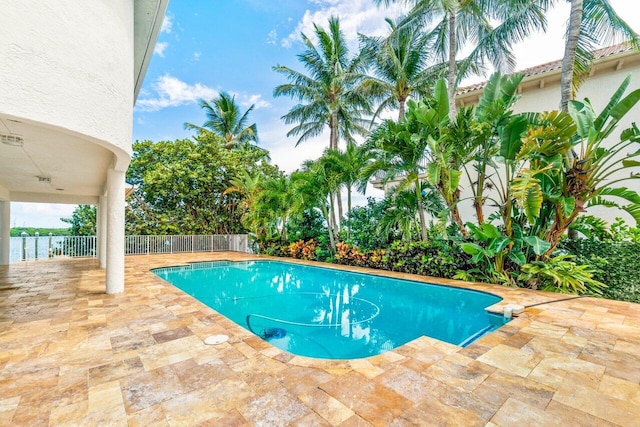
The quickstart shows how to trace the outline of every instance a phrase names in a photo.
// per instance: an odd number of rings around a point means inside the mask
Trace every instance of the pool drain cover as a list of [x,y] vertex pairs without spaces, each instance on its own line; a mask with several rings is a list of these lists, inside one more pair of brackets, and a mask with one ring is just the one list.
[[218,345],[224,343],[230,338],[226,335],[213,335],[208,337],[203,342],[207,345]]
[[262,331],[261,337],[266,340],[283,338],[286,334],[286,330],[285,330],[281,328],[267,328]]

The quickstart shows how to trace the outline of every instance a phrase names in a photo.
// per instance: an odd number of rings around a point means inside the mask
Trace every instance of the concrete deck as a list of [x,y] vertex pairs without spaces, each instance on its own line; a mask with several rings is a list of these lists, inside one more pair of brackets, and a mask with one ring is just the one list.
[[[640,305],[590,298],[576,299],[534,306],[508,324],[463,349],[425,337],[378,356],[350,361],[328,361],[294,356],[278,350],[149,272],[149,268],[202,260],[248,258],[238,253],[194,254],[126,257],[126,292],[116,295],[105,295],[104,273],[94,260],[39,261],[0,267],[0,425],[126,425],[133,426],[196,425],[237,426],[251,425],[356,426],[462,425],[466,426],[559,425],[640,425]],[[564,296],[494,286],[461,284],[501,295],[506,303],[531,304],[558,299]],[[203,338],[220,332],[231,336],[227,344],[206,347]],[[426,281],[419,276],[391,274]]]

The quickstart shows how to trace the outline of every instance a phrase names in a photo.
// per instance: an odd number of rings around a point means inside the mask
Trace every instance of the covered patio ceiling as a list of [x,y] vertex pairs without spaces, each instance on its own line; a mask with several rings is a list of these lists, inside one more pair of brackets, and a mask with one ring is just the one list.
[[87,139],[62,130],[26,122],[22,120],[0,115],[0,135],[19,135],[22,139],[21,144],[13,141],[16,145],[0,144],[0,192],[8,192],[7,198],[13,201],[24,202],[43,202],[95,204],[99,195],[103,194],[107,170],[114,160],[112,152],[95,143],[87,143]]

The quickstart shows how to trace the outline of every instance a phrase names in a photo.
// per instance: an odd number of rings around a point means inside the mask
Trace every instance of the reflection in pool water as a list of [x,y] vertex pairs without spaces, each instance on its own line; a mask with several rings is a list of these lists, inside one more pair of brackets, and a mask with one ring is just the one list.
[[224,262],[195,263],[187,267],[172,267],[153,270],[156,274],[277,347],[294,354],[312,357],[335,359],[350,359],[366,357],[388,351],[423,335],[463,346],[503,324],[503,318],[489,314],[483,309],[500,301],[498,296],[476,291],[395,279],[277,261]]

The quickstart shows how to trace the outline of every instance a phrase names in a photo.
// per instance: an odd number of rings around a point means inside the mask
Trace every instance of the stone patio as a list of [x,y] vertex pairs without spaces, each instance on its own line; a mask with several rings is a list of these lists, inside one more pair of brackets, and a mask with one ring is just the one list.
[[[383,355],[350,361],[328,361],[290,355],[268,344],[151,273],[149,268],[218,259],[245,260],[252,256],[231,252],[127,257],[125,293],[105,295],[104,273],[93,259],[28,262],[0,268],[0,425],[121,425],[138,426],[191,425],[240,426],[366,426],[453,425],[476,426],[548,425],[625,426],[640,425],[640,305],[590,298],[551,302],[567,296],[397,274],[391,276],[450,284],[488,291],[503,296],[505,303],[538,304],[498,330],[462,349],[424,336]],[[202,342],[207,336],[222,333],[230,336],[228,343],[208,347]],[[377,270],[347,268],[381,275]]]

